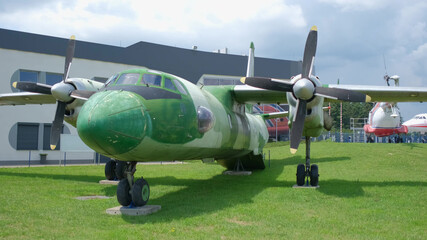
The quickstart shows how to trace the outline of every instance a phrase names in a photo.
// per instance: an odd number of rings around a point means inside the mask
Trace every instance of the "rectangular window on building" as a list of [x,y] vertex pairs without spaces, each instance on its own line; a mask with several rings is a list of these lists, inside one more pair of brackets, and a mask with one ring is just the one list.
[[50,73],[46,73],[46,84],[51,85],[51,86],[62,81],[63,79],[63,74]]
[[38,148],[38,140],[39,124],[37,123],[18,123],[17,136],[17,150],[37,150]]
[[218,79],[204,79],[204,85],[208,86],[215,85],[219,85],[219,83]]
[[33,71],[24,70],[20,70],[20,81],[32,82],[37,83],[39,78],[39,72]]
[[[43,150],[51,150],[50,145],[50,137],[52,125],[53,124],[47,123],[44,124],[43,135]],[[60,150],[60,140],[59,140],[55,150]],[[62,134],[63,132],[63,127],[61,132]]]
[[245,85],[239,80],[234,80],[234,85]]
[[219,79],[219,85],[232,85],[233,84],[233,80],[225,79]]

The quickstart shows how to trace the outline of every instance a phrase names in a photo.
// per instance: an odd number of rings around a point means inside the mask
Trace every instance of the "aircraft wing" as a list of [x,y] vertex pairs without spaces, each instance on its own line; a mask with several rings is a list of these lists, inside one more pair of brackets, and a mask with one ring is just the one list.
[[[343,89],[355,91],[366,94],[371,97],[371,102],[427,102],[427,87],[405,87],[383,86],[355,85],[344,85],[328,84],[321,87]],[[247,85],[236,85],[233,91],[236,100],[241,103],[280,103],[278,104],[287,103],[286,94],[285,92],[261,89]],[[336,100],[325,98],[325,101],[336,101]]]
[[19,92],[21,93],[16,93],[0,94],[0,106],[3,105],[17,105],[36,104],[54,104],[56,103],[56,99],[51,95],[35,93],[25,92]]
[[[371,102],[422,102],[427,101],[427,87],[405,87],[383,86],[355,85],[342,85],[330,84],[328,85],[323,85],[323,87],[343,89],[355,91],[366,94],[371,97]],[[328,98],[325,98],[325,102],[329,100]]]
[[286,93],[281,91],[279,91],[267,90],[249,86],[250,85],[235,85],[234,90],[233,89],[235,100],[241,103],[256,103],[254,104],[263,103],[267,103],[286,104],[287,102]]

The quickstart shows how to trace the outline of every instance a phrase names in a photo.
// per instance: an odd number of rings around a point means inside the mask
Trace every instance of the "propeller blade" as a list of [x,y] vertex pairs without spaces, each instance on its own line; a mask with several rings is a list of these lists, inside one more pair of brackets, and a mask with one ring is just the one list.
[[334,88],[316,87],[315,94],[316,95],[338,100],[354,102],[370,102],[371,98],[371,97],[365,94],[355,91],[348,90],[344,89]]
[[[62,101],[57,101],[57,107],[54,120],[52,124],[50,139],[50,146],[53,151],[55,149],[59,140],[62,129],[64,119],[65,109],[67,104]],[[56,84],[53,89],[57,88],[55,95],[61,96],[65,91],[60,91],[59,89],[66,89],[64,83],[68,78],[71,65],[74,54],[75,48],[75,37],[76,36],[72,35],[69,40],[67,49],[66,54],[64,70],[63,81],[62,85],[60,84]]]
[[86,100],[90,98],[94,93],[96,93],[95,91],[81,90],[75,90],[71,92],[70,97],[76,98],[79,99]]
[[66,105],[66,103],[59,101],[57,101],[57,107],[54,121],[53,121],[51,129],[50,142],[50,146],[53,151],[56,148],[62,129],[65,111]]
[[296,111],[293,121],[291,131],[290,148],[291,154],[295,154],[297,150],[302,136],[304,125],[305,118],[306,114],[306,106],[307,102],[304,100],[299,99],[297,102]]
[[68,77],[70,68],[74,54],[75,48],[75,37],[73,34],[70,38],[67,49],[65,62],[64,71],[63,81],[64,81],[69,78]]
[[283,80],[269,78],[259,77],[244,77],[240,79],[242,83],[255,87],[269,90],[282,91],[291,92],[293,87],[293,83],[287,82]]
[[302,65],[302,78],[309,78],[311,74],[313,66],[315,54],[316,54],[317,42],[317,27],[313,26],[310,31],[307,38],[305,47]]
[[51,86],[49,85],[39,83],[29,82],[21,81],[23,82],[15,82],[12,84],[14,88],[24,91],[37,93],[46,94],[51,94]]

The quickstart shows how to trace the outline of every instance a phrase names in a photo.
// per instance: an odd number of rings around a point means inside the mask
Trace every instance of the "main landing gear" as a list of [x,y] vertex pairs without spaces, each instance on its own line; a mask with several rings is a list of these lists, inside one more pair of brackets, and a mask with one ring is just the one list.
[[306,179],[306,186],[312,185],[313,187],[318,186],[319,173],[318,175],[318,167],[316,164],[310,165],[310,137],[306,136],[306,164],[299,164],[297,167],[297,171],[296,175],[297,185],[299,186],[303,186]]
[[[105,170],[105,174],[108,180],[118,179],[120,180],[117,189],[117,199],[119,203],[123,206],[131,206],[140,207],[146,205],[149,199],[150,191],[149,184],[145,179],[141,178],[134,182],[134,174],[136,171],[136,166],[137,162],[130,162],[116,161],[112,160],[106,163]],[[112,179],[112,174],[114,176]]]

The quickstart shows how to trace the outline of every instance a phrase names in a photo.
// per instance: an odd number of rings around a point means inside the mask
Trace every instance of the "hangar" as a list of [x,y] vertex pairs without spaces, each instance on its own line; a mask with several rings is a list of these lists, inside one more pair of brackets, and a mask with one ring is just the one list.
[[[195,83],[204,76],[219,75],[218,84],[226,83],[230,76],[244,76],[246,72],[247,56],[179,48],[140,41],[127,47],[120,47],[81,41],[77,41],[70,77],[82,77],[104,82],[111,76],[120,71],[133,68],[145,67],[174,74]],[[67,161],[80,162],[92,162],[97,157],[91,152],[71,152],[61,151],[61,143],[55,151],[50,150],[49,145],[51,123],[55,114],[56,105],[42,105],[0,106],[0,165],[37,163],[44,157],[48,163],[56,163],[67,155]],[[68,39],[3,29],[0,29],[0,88],[0,95],[19,91],[12,87],[12,83],[18,81],[31,81],[52,85],[62,80],[65,52]],[[288,78],[301,72],[301,61],[293,61],[255,57],[255,76],[267,76],[277,78]],[[63,134],[77,135],[76,129],[67,123],[64,124]]]

